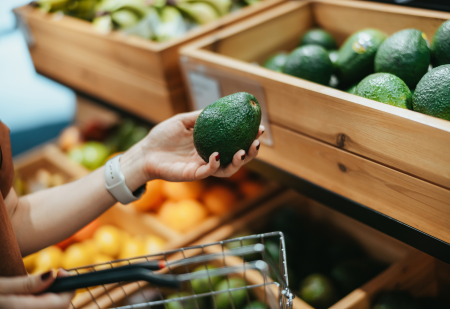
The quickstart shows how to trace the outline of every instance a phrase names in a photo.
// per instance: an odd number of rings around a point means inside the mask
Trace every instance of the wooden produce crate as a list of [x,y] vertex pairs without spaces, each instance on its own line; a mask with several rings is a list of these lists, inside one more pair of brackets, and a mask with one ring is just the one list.
[[136,37],[123,35],[119,32],[104,34],[95,30],[91,23],[71,17],[58,14],[46,14],[30,6],[23,6],[14,10],[28,41],[32,59],[37,71],[78,90],[92,95],[154,122],[159,122],[177,113],[187,111],[187,101],[179,67],[178,48],[195,39],[275,6],[285,0],[264,0],[262,2],[227,15],[216,21],[197,28],[180,38],[161,43],[154,42]]
[[[404,265],[412,261],[416,261],[424,254],[394,239],[359,222],[292,191],[288,191],[281,195],[248,213],[242,217],[225,225],[206,236],[199,243],[208,243],[224,239],[229,239],[243,231],[253,230],[259,232],[273,219],[273,215],[283,204],[295,205],[300,213],[314,222],[328,226],[339,233],[343,233],[360,245],[369,256],[390,265],[386,270],[330,307],[332,309],[347,309],[352,308],[365,309],[370,307],[359,306],[363,299],[372,297],[375,292],[392,283],[387,283],[386,277],[391,279],[404,269]],[[294,300],[294,309],[313,309],[297,296]],[[288,258],[287,265],[298,262]],[[257,278],[262,284],[263,276]],[[286,247],[287,253],[290,247]],[[411,272],[419,272],[418,269]]]
[[364,28],[376,28],[389,34],[408,28],[420,28],[430,39],[444,21],[450,19],[450,13],[372,3],[364,1],[313,0],[289,2],[186,46],[181,50],[184,75],[190,86],[192,105],[197,106],[206,97],[223,96],[239,91],[254,93],[259,101],[264,101],[272,140],[261,148],[258,158],[398,220],[417,229],[450,243],[450,155],[450,122],[412,111],[398,108],[257,66],[253,62],[261,63],[271,55],[282,50],[291,50],[295,48],[301,35],[311,28],[320,27],[330,32],[339,44],[353,33]]

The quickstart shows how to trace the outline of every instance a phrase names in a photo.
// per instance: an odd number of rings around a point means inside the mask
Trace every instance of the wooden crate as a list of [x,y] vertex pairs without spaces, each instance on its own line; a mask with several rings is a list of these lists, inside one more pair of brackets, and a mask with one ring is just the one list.
[[[263,227],[269,222],[280,205],[287,203],[298,206],[300,212],[312,220],[334,228],[343,232],[354,239],[370,256],[378,260],[391,264],[387,269],[361,287],[346,296],[331,307],[333,309],[369,309],[369,307],[357,306],[364,299],[370,299],[385,286],[391,284],[386,278],[391,279],[404,269],[404,265],[413,261],[415,266],[422,265],[410,273],[417,273],[427,269],[426,265],[416,264],[424,254],[404,244],[355,220],[341,214],[303,196],[288,190],[285,194],[281,195],[242,217],[216,230],[197,243],[208,243],[230,238],[242,230],[247,230],[251,227],[257,230]],[[294,309],[312,309],[312,307],[297,297],[294,300]],[[262,283],[263,277],[255,277],[251,284]],[[214,253],[214,247],[207,249]],[[293,261],[287,260],[288,265]],[[407,279],[407,274],[402,275]]]
[[[389,34],[412,27],[422,30],[430,39],[443,21],[450,19],[450,13],[440,12],[359,1],[315,0],[289,2],[186,46],[181,50],[184,75],[188,82],[192,73],[203,74],[203,78],[217,83],[221,96],[240,91],[254,91],[259,88],[267,110],[274,147],[262,146],[259,155],[260,159],[353,200],[445,241],[450,243],[450,155],[450,122],[412,111],[377,102],[281,73],[274,72],[252,64],[260,63],[276,52],[295,48],[301,35],[311,27],[320,27],[330,32],[340,44],[352,33],[367,27],[377,28]],[[190,92],[193,105],[198,99],[198,89],[203,85],[193,84]]]
[[103,34],[95,30],[91,23],[71,17],[58,14],[47,14],[30,6],[22,6],[14,11],[27,35],[32,58],[37,71],[76,89],[92,95],[154,122],[159,122],[177,113],[187,111],[187,101],[179,67],[178,49],[194,39],[273,7],[284,0],[265,0],[259,3],[229,14],[216,21],[207,24],[191,31],[181,38],[159,43],[131,36],[126,36],[118,32]]

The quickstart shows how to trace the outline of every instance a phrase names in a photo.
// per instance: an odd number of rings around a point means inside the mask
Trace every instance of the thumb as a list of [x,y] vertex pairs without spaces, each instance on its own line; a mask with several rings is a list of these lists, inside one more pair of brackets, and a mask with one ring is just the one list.
[[31,276],[10,277],[6,278],[4,277],[0,277],[0,294],[35,294],[43,291],[49,287],[53,283],[54,279],[53,270],[52,270],[41,275]]

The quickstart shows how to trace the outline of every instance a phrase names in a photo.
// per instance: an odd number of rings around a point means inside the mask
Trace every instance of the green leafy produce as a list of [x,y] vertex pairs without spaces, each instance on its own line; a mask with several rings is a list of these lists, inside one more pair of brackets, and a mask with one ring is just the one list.
[[[218,294],[214,296],[215,298],[215,302],[217,309],[226,309],[233,308],[231,301],[234,305],[234,308],[238,308],[242,306],[245,302],[247,298],[247,293],[245,289],[237,290],[230,292],[223,292]],[[229,280],[225,279],[218,283],[216,287],[215,286],[215,291],[222,291],[246,286],[245,280],[238,278],[230,278]]]
[[[222,280],[222,277],[218,276],[209,276],[204,278],[194,279],[191,281],[192,287],[195,293],[197,294],[201,294],[209,292],[211,292],[213,287],[221,280]],[[217,268],[216,267],[212,265],[206,265],[208,266],[201,265],[196,268],[191,272],[194,272],[205,271],[207,266],[207,270],[213,269]]]
[[318,45],[305,45],[294,50],[289,56],[284,67],[283,72],[287,74],[308,80],[314,82],[325,85],[329,83],[331,75],[333,71],[333,65],[327,52],[324,48]]
[[299,295],[300,298],[312,306],[317,309],[323,309],[328,308],[337,301],[337,296],[336,291],[331,281],[325,276],[321,274],[312,274],[303,280],[300,288]]
[[263,65],[266,68],[274,71],[281,72],[282,72],[284,66],[287,60],[288,56],[286,53],[279,53],[269,58]]
[[414,110],[425,114],[444,119],[450,120],[450,64],[445,65],[433,69],[422,77],[415,90],[412,102]]
[[220,165],[225,166],[232,162],[234,154],[242,149],[247,153],[258,133],[261,120],[261,110],[258,101],[253,95],[244,92],[240,92],[221,98],[204,109],[195,123],[193,136],[195,148],[200,156],[205,162],[209,162],[209,158],[213,152],[218,152],[220,156]]
[[346,85],[350,85],[360,80],[366,76],[374,72],[374,59],[378,49],[382,42],[386,39],[387,35],[384,33],[376,29],[365,29],[351,35],[343,44],[339,50],[339,55],[336,62],[337,70],[336,74],[340,82]]
[[386,292],[380,295],[370,309],[420,309],[420,308],[417,302],[409,293],[401,291],[392,291],[390,292]]
[[312,29],[306,32],[301,39],[300,42],[299,46],[310,45],[317,45],[321,46],[327,50],[330,50],[337,49],[337,45],[336,42],[332,36],[326,31],[325,30],[316,28],[317,29]]
[[432,40],[431,47],[431,59],[433,66],[438,66],[446,64],[450,64],[450,20],[448,20],[442,24],[436,32]]
[[382,72],[394,74],[405,82],[408,87],[414,88],[423,76],[427,73],[430,62],[430,51],[428,47],[428,43],[425,38],[425,34],[416,29],[405,29],[394,34],[384,41],[379,48],[375,58],[375,72]]
[[401,79],[394,75],[387,73],[376,73],[368,76],[359,83],[354,94],[360,96],[380,102],[406,109],[412,109],[412,96],[408,87]]

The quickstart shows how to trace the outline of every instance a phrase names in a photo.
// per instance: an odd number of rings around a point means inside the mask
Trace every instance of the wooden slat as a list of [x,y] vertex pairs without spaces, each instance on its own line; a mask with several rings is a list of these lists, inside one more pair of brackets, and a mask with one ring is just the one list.
[[[279,46],[273,46],[271,51],[264,42],[251,41],[255,31],[262,29],[285,16],[289,18],[296,12],[302,17],[309,2],[285,4],[239,24],[239,26],[233,26],[183,48],[182,54],[186,56],[186,61],[253,81],[259,82],[264,90],[266,104],[271,122],[279,124],[404,172],[444,187],[450,188],[450,140],[450,122],[444,120],[359,97],[344,92],[255,66],[241,60],[252,61],[249,55],[258,58],[278,50]],[[377,8],[374,20],[378,20],[382,12],[393,6],[354,1],[327,1],[323,0],[314,2],[313,10],[320,20],[328,19],[317,12],[326,8],[329,15],[335,8],[343,11],[350,9],[358,20],[358,9],[367,15],[368,8]],[[389,15],[399,16],[403,19],[411,18],[412,22],[422,21],[417,25],[429,32],[446,19],[450,19],[450,13],[445,13],[416,9],[400,8],[409,14],[400,14],[397,9],[390,10]],[[227,46],[227,41],[243,41],[248,40],[253,44],[237,47],[233,54],[239,59],[220,54],[220,46]],[[344,32],[348,35],[361,28],[359,23],[351,32],[348,23],[341,19],[339,23],[332,23],[335,30]],[[255,50],[252,55],[247,49]],[[392,22],[392,27],[400,26]],[[369,24],[372,20],[365,17]],[[399,30],[391,28],[391,32]],[[231,54],[229,47],[226,51]]]
[[360,157],[343,150],[339,149],[273,124],[271,128],[274,140],[274,147],[261,147],[259,154],[260,159],[339,194],[373,209],[444,241],[450,242],[450,191]]

